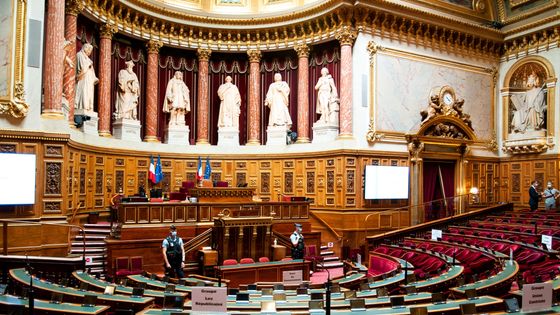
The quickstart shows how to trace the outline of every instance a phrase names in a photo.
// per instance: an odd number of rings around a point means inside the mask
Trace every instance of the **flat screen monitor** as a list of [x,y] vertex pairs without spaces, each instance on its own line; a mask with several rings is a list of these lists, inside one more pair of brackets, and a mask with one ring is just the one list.
[[[36,156],[31,154],[0,153],[0,165],[4,166],[0,174],[0,205],[28,205],[35,204]],[[59,185],[62,183],[53,183]]]
[[364,183],[364,195],[365,199],[409,199],[409,167],[389,166],[366,165]]

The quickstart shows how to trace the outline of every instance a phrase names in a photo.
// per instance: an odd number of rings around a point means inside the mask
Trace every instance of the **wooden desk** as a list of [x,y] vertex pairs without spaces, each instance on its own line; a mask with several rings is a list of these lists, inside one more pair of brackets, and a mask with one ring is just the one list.
[[189,194],[193,197],[198,198],[198,202],[252,202],[252,199],[255,192],[254,188],[226,187],[198,187],[189,189]]
[[292,261],[279,261],[264,263],[245,264],[241,265],[221,266],[216,268],[218,274],[221,278],[230,280],[229,287],[237,288],[241,284],[248,284],[258,282],[283,282],[283,271],[296,270],[302,270],[303,274],[303,280],[309,280],[310,262],[301,260],[294,260]]
[[[50,314],[54,313],[71,314],[104,314],[109,310],[110,306],[98,305],[90,307],[85,307],[80,304],[68,303],[53,304],[48,301],[39,299],[34,299],[34,310],[36,314]],[[25,309],[29,307],[29,299],[21,299],[17,297],[9,295],[0,295],[0,305],[2,305],[2,313],[9,310],[10,307],[25,306]]]

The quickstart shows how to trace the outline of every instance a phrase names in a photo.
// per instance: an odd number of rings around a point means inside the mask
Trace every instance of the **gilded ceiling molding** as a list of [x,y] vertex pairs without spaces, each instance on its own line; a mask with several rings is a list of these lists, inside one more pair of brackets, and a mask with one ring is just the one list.
[[352,46],[357,36],[357,31],[350,25],[344,25],[340,27],[339,27],[337,31],[335,33],[335,38],[339,41],[341,46],[347,45]]
[[504,44],[504,56],[506,61],[523,57],[533,53],[537,53],[540,51],[546,51],[551,49],[560,47],[560,27],[559,25],[543,30],[542,30],[506,41]]

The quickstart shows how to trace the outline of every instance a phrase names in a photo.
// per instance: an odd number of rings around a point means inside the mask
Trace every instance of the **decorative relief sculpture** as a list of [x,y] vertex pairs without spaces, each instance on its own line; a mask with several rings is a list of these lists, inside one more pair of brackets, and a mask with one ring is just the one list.
[[179,71],[176,71],[173,78],[170,79],[167,86],[163,107],[163,111],[170,114],[169,126],[185,126],[185,116],[187,112],[190,112],[190,93],[189,89],[183,80],[183,73]]
[[510,94],[510,107],[513,111],[513,116],[511,122],[511,132],[516,133],[522,133],[544,129],[546,129],[545,119],[547,110],[546,95],[546,84],[541,86],[539,78],[536,73],[532,72],[527,76],[526,83],[527,90],[522,92],[514,93]]
[[126,62],[127,68],[119,71],[118,78],[118,86],[115,109],[114,118],[119,119],[138,120],[137,110],[139,95],[139,82],[137,76],[133,70],[134,62],[131,60]]
[[218,89],[217,93],[221,101],[218,120],[218,129],[227,128],[233,128],[238,131],[239,125],[239,119],[241,102],[241,98],[240,93],[236,85],[233,84],[231,76],[227,76],[224,83]]
[[286,126],[286,129],[291,129],[292,122],[288,108],[289,102],[289,97],[290,89],[286,81],[282,81],[281,73],[276,73],[274,76],[274,82],[270,84],[264,104],[270,108],[270,113],[268,127],[277,126]]
[[321,76],[316,84],[315,89],[317,92],[317,105],[316,112],[321,115],[316,124],[323,124],[338,125],[339,100],[337,91],[334,80],[330,74],[327,68],[321,68]]
[[[83,45],[81,50],[76,54],[76,78],[75,109],[83,109],[85,113],[91,113],[94,109],[94,87],[99,81],[95,74],[93,66],[93,62],[90,58],[93,48],[91,44],[87,43]],[[64,61],[68,63],[68,60]]]

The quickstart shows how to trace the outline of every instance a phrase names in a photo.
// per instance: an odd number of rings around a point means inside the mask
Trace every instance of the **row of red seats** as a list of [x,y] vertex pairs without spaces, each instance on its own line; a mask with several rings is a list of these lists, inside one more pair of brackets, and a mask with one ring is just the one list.
[[[472,227],[476,227],[493,230],[502,231],[512,231],[526,233],[534,233],[535,226],[533,225],[509,224],[500,223],[483,221],[469,221],[468,225]],[[547,235],[556,236],[560,236],[560,228],[552,227],[538,227],[538,233]]]
[[447,267],[446,261],[438,257],[410,249],[384,246],[379,246],[373,251],[395,257],[400,258],[410,263],[414,266],[414,273],[417,279],[424,279],[441,274]]

